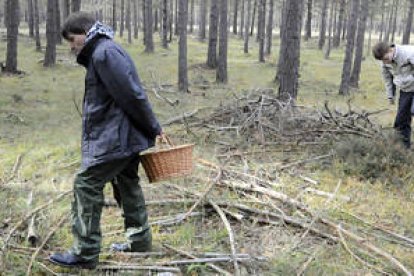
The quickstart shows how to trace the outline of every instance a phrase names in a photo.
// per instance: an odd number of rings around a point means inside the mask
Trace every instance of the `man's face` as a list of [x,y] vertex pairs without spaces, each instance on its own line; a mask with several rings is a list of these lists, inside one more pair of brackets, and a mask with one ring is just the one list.
[[394,52],[394,48],[392,48],[394,47],[390,48],[388,52],[383,56],[382,60],[384,64],[391,64],[393,60]]
[[70,47],[71,52],[75,54],[77,56],[81,51],[84,46],[85,42],[86,36],[85,34],[75,34],[69,33],[68,38],[68,40]]

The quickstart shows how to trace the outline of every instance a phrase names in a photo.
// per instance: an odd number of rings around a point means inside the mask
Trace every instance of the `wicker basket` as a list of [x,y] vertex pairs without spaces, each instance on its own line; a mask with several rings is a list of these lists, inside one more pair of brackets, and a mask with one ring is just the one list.
[[168,137],[165,137],[167,141],[163,141],[169,146],[166,148],[161,148],[141,154],[141,162],[150,183],[191,174],[193,167],[192,155],[194,144],[188,144],[176,146],[172,143]]

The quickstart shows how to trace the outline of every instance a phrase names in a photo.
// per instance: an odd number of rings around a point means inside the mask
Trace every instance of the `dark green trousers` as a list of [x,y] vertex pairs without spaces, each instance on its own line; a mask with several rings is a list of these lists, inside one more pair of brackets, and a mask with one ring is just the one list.
[[107,182],[112,181],[117,188],[119,202],[123,210],[124,224],[126,232],[127,240],[133,247],[146,247],[151,244],[151,231],[148,224],[148,218],[143,193],[139,183],[138,170],[139,156],[115,160],[87,168],[77,174],[74,183],[74,199],[72,203],[72,231],[74,238],[74,243],[70,251],[85,260],[97,260],[100,252],[102,238],[100,226],[100,222],[104,198],[103,190]]

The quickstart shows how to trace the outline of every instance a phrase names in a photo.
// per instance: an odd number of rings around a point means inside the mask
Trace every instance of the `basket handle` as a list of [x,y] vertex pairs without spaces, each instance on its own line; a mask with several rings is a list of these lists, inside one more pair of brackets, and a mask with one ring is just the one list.
[[159,140],[163,143],[168,145],[172,147],[175,146],[171,139],[168,135],[164,134],[159,136],[160,137]]

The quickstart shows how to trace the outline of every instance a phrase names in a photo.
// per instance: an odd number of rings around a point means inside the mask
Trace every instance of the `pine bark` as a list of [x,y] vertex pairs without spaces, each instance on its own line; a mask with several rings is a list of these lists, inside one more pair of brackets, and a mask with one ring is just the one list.
[[333,41],[333,47],[339,47],[341,39],[342,25],[344,20],[345,14],[346,1],[344,0],[338,0],[340,1],[339,12],[335,34]]
[[145,52],[150,53],[154,52],[153,32],[153,25],[152,6],[152,0],[145,0],[145,48]]
[[189,22],[190,28],[189,32],[192,33],[193,33],[194,29],[194,14],[195,16],[194,11],[194,0],[190,0],[190,18]]
[[72,0],[71,5],[72,13],[75,12],[77,12],[81,10],[81,0]]
[[250,36],[249,32],[251,13],[251,1],[253,0],[247,0],[247,11],[245,15],[246,17],[245,23],[244,38],[244,53],[248,53],[249,38]]
[[259,0],[258,27],[258,33],[257,31],[259,46],[259,62],[265,62],[264,52],[265,36],[265,14],[266,8],[265,10],[266,4],[266,0]]
[[355,55],[354,60],[353,67],[350,79],[350,86],[357,88],[359,87],[359,82],[364,48],[364,42],[366,26],[368,15],[368,10],[369,0],[361,0],[360,8],[361,8],[359,17],[357,34],[356,43]]
[[414,6],[414,0],[409,0],[409,7],[406,22],[404,31],[403,35],[402,44],[409,44],[410,40],[410,36],[412,25],[413,16]]
[[[125,0],[121,0],[121,4],[120,11],[121,9],[120,22],[120,37],[123,37],[123,34],[125,26]],[[146,1],[148,0],[143,0]]]
[[116,6],[117,0],[113,0],[112,5],[112,27],[114,31],[117,31],[117,4]]
[[308,0],[307,3],[307,15],[305,27],[305,35],[304,37],[305,41],[306,41],[311,38],[312,28],[311,30],[312,24],[312,8],[313,0]]
[[17,67],[18,45],[18,29],[20,21],[19,14],[19,1],[11,0],[5,0],[5,24],[7,29],[6,64],[4,70],[6,72],[13,73],[17,73]]
[[227,83],[228,79],[227,64],[228,36],[228,25],[227,21],[228,5],[228,0],[220,0],[219,23],[219,49],[217,66],[216,77],[216,81],[219,83]]
[[35,37],[36,51],[41,51],[41,43],[39,27],[40,24],[39,19],[39,9],[38,0],[33,0],[34,10],[34,27]]
[[138,23],[138,5],[137,1],[139,0],[133,0],[133,16],[134,34],[134,39],[138,39],[138,34],[139,30]]
[[351,8],[350,15],[348,19],[347,36],[347,41],[343,66],[341,81],[339,92],[340,95],[348,95],[349,93],[352,62],[353,52],[354,54],[355,35],[358,16],[359,0],[351,0]]
[[198,36],[200,40],[202,40],[206,39],[206,24],[207,8],[206,1],[208,0],[200,0],[199,21],[199,31]]
[[235,34],[236,35],[238,31],[237,27],[238,15],[238,8],[239,0],[232,0],[234,1],[234,5],[233,22],[233,34]]
[[335,17],[335,13],[337,1],[335,1],[335,0],[331,2],[330,14],[329,17],[328,36],[328,44],[325,50],[324,58],[327,59],[329,58],[332,45],[332,40],[333,24],[334,26],[333,20]]
[[29,32],[29,36],[33,38],[34,36],[34,21],[33,4],[33,0],[27,0],[28,7],[27,5],[28,13],[28,22]]
[[399,8],[399,0],[396,0],[394,7],[395,7],[394,10],[393,22],[392,27],[391,38],[391,42],[395,42],[395,34],[397,26],[398,6]]
[[179,56],[178,60],[179,62],[178,67],[179,65],[178,76],[178,86],[180,91],[184,92],[188,92],[188,83],[187,60],[187,33],[188,13],[187,8],[188,10],[188,0],[179,0]]
[[70,0],[63,0],[62,5],[62,12],[63,20],[64,20],[69,16],[70,12]]
[[56,0],[55,3],[55,11],[54,9],[55,15],[55,19],[56,37],[56,43],[58,44],[62,44],[62,38],[60,34],[61,24],[61,15],[59,1]]
[[46,34],[46,48],[43,66],[45,67],[49,67],[55,65],[56,61],[56,36],[57,38],[56,29],[56,9],[55,0],[48,0],[47,3],[47,11]]
[[168,48],[168,8],[168,0],[162,0],[162,47],[166,49]]
[[254,28],[255,22],[256,12],[258,4],[258,0],[255,0],[254,3],[253,7],[253,11],[251,23],[250,36],[252,36],[254,32]]
[[325,44],[326,36],[326,21],[328,4],[328,0],[323,0],[323,4],[321,10],[321,19],[319,36],[318,45],[319,50],[322,50]]
[[243,38],[244,31],[245,17],[245,0],[242,0],[241,3],[240,19],[239,32],[239,37],[240,39]]
[[285,2],[284,12],[286,13],[284,17],[283,28],[284,34],[282,34],[282,39],[280,47],[279,62],[277,77],[279,81],[279,97],[285,100],[292,99],[294,103],[296,97],[297,99],[300,59],[300,41],[301,37],[302,11],[302,0],[290,0]]
[[218,4],[218,0],[210,0],[210,15],[209,30],[208,47],[207,62],[207,66],[210,68],[216,68],[217,66],[217,50],[218,30],[219,8]]
[[269,8],[267,24],[266,31],[266,45],[265,54],[267,55],[271,55],[272,41],[273,35],[272,37],[273,27],[274,8],[274,0],[269,0]]
[[126,28],[128,32],[128,43],[131,44],[132,42],[132,32],[131,15],[131,0],[127,0],[126,20]]

